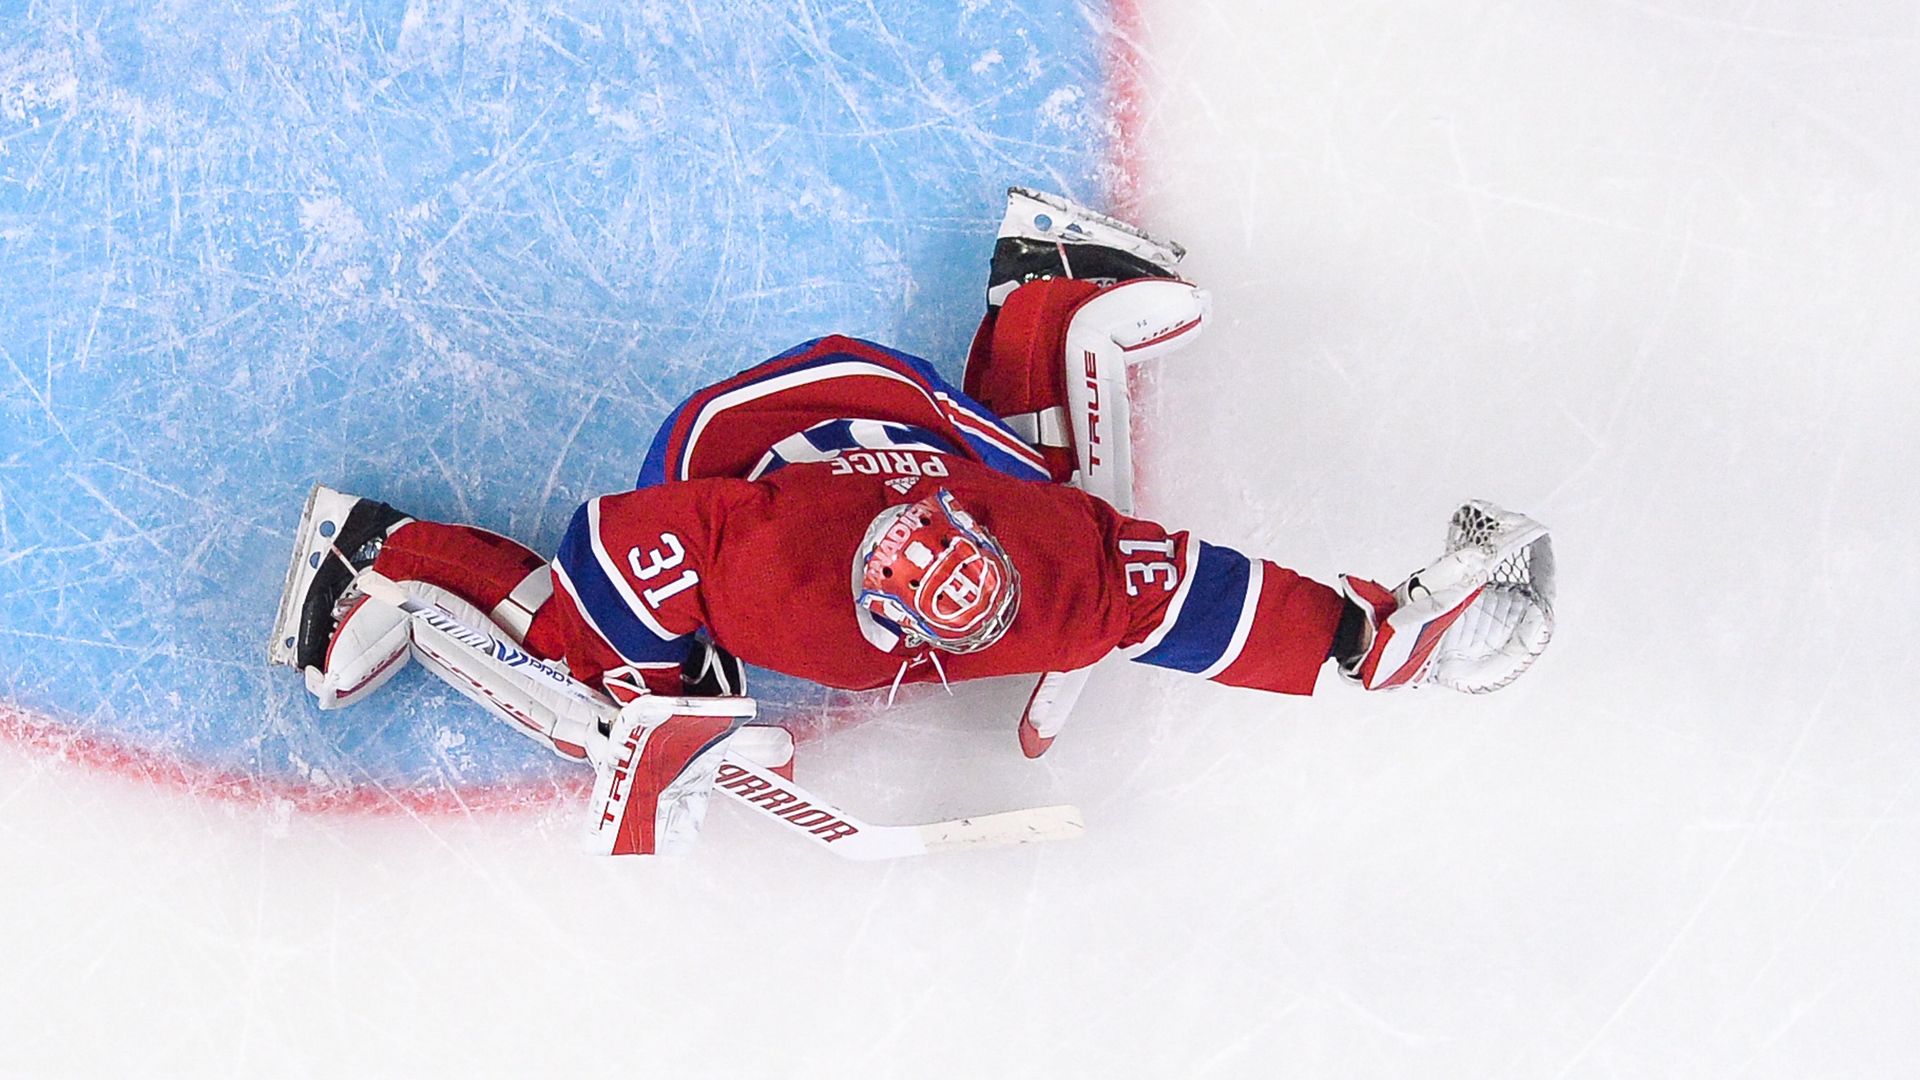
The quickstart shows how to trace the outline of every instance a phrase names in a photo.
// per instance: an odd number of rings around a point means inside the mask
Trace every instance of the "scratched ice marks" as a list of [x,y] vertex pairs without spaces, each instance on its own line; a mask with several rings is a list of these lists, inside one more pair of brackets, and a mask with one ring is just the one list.
[[[1101,84],[1105,6],[1048,0],[1011,3],[353,4],[256,8],[126,2],[27,6],[0,29],[0,699],[78,731],[266,780],[387,790],[553,782],[561,766],[415,671],[353,711],[319,714],[287,671],[266,671],[261,658],[301,497],[317,478],[417,513],[483,524],[550,550],[579,499],[629,484],[654,425],[686,390],[804,338],[835,330],[892,340],[956,372],[973,320],[1002,186],[1024,180],[1098,198],[1111,128]],[[771,707],[801,719],[832,704],[821,692],[762,680]]]

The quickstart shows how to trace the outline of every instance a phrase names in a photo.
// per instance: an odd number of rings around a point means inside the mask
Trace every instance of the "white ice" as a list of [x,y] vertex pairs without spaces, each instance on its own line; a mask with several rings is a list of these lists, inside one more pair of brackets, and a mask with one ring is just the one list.
[[1530,676],[1489,699],[1425,693],[1276,699],[1122,667],[1102,674],[1052,753],[1032,765],[1014,747],[1017,687],[973,687],[805,749],[805,781],[883,819],[1077,800],[1090,831],[1076,844],[866,867],[832,860],[720,804],[692,859],[598,862],[575,853],[566,816],[371,821],[244,811],[0,751],[0,1070],[32,1075],[564,1075],[852,1077],[1892,1077],[1920,1075],[1920,757],[1906,616],[1916,594],[1920,122],[1915,6],[1886,0],[1583,0],[1552,3],[1143,2],[1146,87],[1139,217],[1190,247],[1189,274],[1216,292],[1217,328],[1146,387],[1143,511],[1328,578],[1343,570],[1396,578],[1433,555],[1454,502],[1482,496],[1531,512],[1554,527],[1561,568],[1559,639]]

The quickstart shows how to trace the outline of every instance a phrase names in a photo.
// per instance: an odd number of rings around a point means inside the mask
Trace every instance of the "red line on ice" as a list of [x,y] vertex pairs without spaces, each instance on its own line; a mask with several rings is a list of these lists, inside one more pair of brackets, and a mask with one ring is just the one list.
[[577,782],[553,784],[487,784],[435,789],[384,788],[373,784],[326,786],[192,763],[167,753],[140,748],[60,722],[36,716],[16,706],[0,702],[0,740],[19,746],[37,757],[50,758],[153,787],[183,789],[190,794],[248,806],[289,805],[300,812],[384,815],[439,815],[508,810],[582,799],[590,788],[591,774],[581,769]]
[[1104,51],[1107,106],[1113,121],[1113,135],[1108,154],[1107,211],[1126,219],[1139,210],[1141,149],[1140,144],[1141,113],[1144,106],[1145,59],[1142,44],[1144,24],[1140,8],[1143,0],[1110,0],[1108,33]]

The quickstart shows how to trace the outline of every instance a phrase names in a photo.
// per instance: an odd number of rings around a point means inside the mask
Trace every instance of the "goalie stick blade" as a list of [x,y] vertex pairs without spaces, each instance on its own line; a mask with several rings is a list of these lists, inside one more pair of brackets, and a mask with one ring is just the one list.
[[1071,805],[1057,805],[1004,812],[918,826],[925,851],[929,852],[1035,843],[1078,838],[1085,830],[1079,808]]
[[844,858],[862,861],[902,858],[942,851],[1003,846],[1076,838],[1084,831],[1080,811],[1074,806],[1054,806],[1017,810],[917,825],[878,825],[859,819],[780,776],[749,761],[730,755],[720,768],[717,789],[792,831]]

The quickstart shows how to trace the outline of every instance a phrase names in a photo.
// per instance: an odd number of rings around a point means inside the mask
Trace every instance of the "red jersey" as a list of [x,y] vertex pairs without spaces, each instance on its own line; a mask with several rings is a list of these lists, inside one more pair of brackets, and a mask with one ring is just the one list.
[[1336,592],[1282,568],[1118,513],[1101,501],[1070,487],[1013,478],[961,457],[899,450],[853,450],[829,461],[790,464],[759,480],[691,479],[594,499],[578,511],[553,566],[567,659],[584,679],[625,664],[663,676],[677,672],[692,633],[703,630],[720,647],[751,664],[851,691],[885,687],[908,665],[905,681],[938,680],[932,664],[863,627],[854,602],[854,556],[868,526],[883,509],[946,489],[998,540],[1020,577],[1019,609],[1005,635],[978,652],[939,656],[949,680],[1087,667],[1117,648],[1137,659],[1233,684],[1308,694],[1330,646],[1342,603]]

